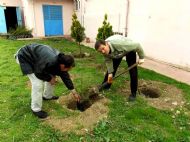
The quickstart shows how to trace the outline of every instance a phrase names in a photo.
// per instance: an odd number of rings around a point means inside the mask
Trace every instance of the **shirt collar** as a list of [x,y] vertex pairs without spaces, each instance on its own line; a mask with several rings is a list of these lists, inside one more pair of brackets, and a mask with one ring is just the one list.
[[111,52],[109,54],[115,51],[114,50],[114,49],[110,42],[107,42],[110,48]]

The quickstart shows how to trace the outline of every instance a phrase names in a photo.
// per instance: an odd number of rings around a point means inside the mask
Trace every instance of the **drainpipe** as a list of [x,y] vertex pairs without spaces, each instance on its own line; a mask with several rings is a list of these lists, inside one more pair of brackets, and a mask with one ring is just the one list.
[[127,0],[127,4],[126,17],[126,21],[125,34],[126,38],[128,35],[128,24],[129,12],[130,4],[130,0]]
[[86,2],[84,0],[80,0],[80,4],[81,16],[81,24],[84,28],[84,10],[85,6],[84,2]]
[[83,6],[83,1],[81,0],[79,0],[80,7],[80,11],[81,23],[82,27],[83,25],[83,8],[82,10]]
[[32,0],[33,2],[33,13],[34,25],[34,35],[36,38],[37,35],[36,22],[35,10],[34,5],[34,0]]

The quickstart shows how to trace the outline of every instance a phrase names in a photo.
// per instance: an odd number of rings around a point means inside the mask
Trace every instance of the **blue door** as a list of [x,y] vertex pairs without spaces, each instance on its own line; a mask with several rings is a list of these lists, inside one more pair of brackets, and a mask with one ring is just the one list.
[[43,5],[43,11],[44,19],[45,35],[46,36],[63,35],[63,25],[62,10],[62,6],[54,5]]
[[5,8],[0,6],[0,33],[7,33],[7,29],[6,24],[4,10]]

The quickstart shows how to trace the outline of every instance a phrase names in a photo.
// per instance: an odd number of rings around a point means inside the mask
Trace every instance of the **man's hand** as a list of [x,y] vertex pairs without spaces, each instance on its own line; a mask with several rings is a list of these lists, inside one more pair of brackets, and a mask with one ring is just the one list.
[[144,59],[139,59],[138,63],[140,66],[143,62],[144,64]]
[[81,98],[80,96],[74,88],[72,91],[71,89],[71,92],[74,98],[77,102],[79,102]]
[[108,74],[108,81],[106,81],[110,84],[112,84],[113,80],[113,74],[111,73],[112,74]]
[[51,80],[50,79],[50,84],[53,85],[55,85],[56,81],[56,76],[53,76]]

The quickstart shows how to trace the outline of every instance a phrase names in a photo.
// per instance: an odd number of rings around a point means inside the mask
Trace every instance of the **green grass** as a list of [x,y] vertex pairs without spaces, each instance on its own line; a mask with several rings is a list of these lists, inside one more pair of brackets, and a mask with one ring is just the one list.
[[[32,115],[30,108],[30,89],[27,85],[28,78],[26,76],[22,76],[19,66],[15,62],[13,55],[19,48],[26,44],[34,42],[46,44],[58,49],[66,53],[75,52],[79,52],[77,45],[66,40],[58,40],[54,39],[29,41],[15,41],[0,39],[0,142],[76,142],[80,141],[97,142],[111,141],[120,142],[149,142],[147,141],[156,142],[190,142],[190,117],[184,112],[190,110],[190,105],[186,104],[181,110],[180,114],[173,118],[175,111],[162,111],[149,106],[142,98],[138,98],[136,102],[132,103],[127,103],[126,98],[122,95],[118,93],[118,89],[125,78],[119,78],[114,83],[110,91],[105,92],[106,97],[111,100],[109,107],[110,111],[107,119],[101,121],[96,125],[92,134],[87,134],[83,136],[77,135],[73,133],[63,133],[54,129],[50,126],[45,125],[42,120],[40,120]],[[84,46],[82,50],[86,52],[90,52],[92,54],[92,58],[80,59],[76,59],[76,67],[69,73],[76,76],[73,82],[78,91],[80,92],[89,86],[97,85],[100,84],[103,78],[103,71],[97,70],[94,64],[103,64],[103,57],[93,50]],[[139,78],[147,80],[154,80],[173,85],[182,90],[185,98],[188,103],[190,100],[190,86],[176,81],[172,79],[143,68],[139,68]],[[44,102],[43,105],[44,110],[48,111],[53,109],[54,111],[49,114],[62,118],[66,118],[77,114],[69,112],[56,103],[52,101],[49,102]],[[55,91],[56,95],[61,95],[64,91],[66,95],[68,92],[67,88],[60,82],[56,87]],[[123,68],[126,63],[122,63]]]

